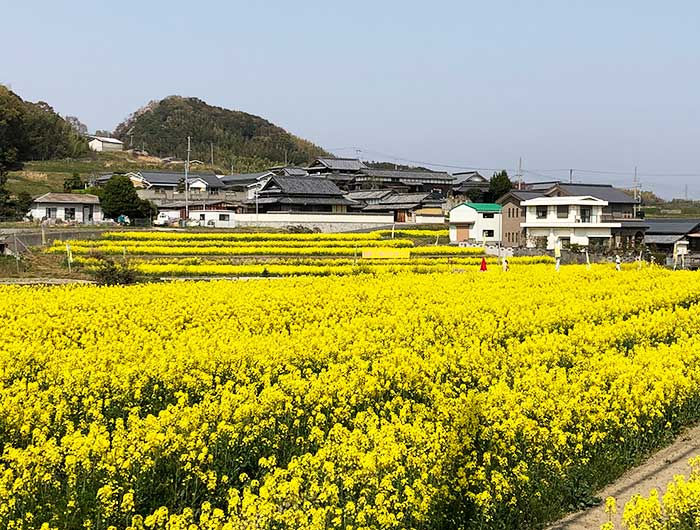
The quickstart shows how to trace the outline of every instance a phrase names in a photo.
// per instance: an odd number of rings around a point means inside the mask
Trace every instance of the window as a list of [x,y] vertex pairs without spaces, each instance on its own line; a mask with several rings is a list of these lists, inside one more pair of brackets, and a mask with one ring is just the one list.
[[483,230],[482,233],[482,237],[494,237],[494,230]]
[[53,207],[55,208],[46,208],[46,217],[49,219],[56,219],[57,215],[57,208]]
[[483,216],[484,219],[493,219],[494,217],[494,213],[484,213]]
[[228,214],[219,214],[219,221],[229,221],[230,219],[230,215]]
[[76,211],[74,207],[72,208],[65,208],[64,211],[64,218],[66,221],[71,220],[75,220],[75,215]]
[[536,218],[539,219],[546,219],[547,217],[547,206],[537,206],[536,209]]
[[202,221],[204,221],[206,217],[205,214],[200,214],[199,216],[199,220]]
[[561,219],[565,219],[569,217],[569,206],[567,205],[558,205],[557,208],[557,218]]
[[580,212],[581,222],[583,223],[587,223],[591,222],[591,215],[592,211],[591,207],[583,206],[580,208]]

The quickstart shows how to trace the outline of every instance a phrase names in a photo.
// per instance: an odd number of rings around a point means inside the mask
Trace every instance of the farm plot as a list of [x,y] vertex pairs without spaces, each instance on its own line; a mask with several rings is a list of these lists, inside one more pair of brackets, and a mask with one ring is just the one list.
[[592,492],[700,415],[700,284],[696,273],[653,268],[615,272],[605,267],[566,267],[557,275],[549,265],[532,265],[497,274],[380,274],[369,276],[283,278],[275,281],[148,284],[126,287],[0,287],[0,443],[0,527],[25,530],[37,528],[146,529],[341,528],[532,529],[589,499]]

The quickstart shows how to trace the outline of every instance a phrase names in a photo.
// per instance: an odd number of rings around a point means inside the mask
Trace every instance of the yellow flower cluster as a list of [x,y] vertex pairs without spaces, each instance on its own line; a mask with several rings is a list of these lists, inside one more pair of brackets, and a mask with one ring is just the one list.
[[126,240],[186,241],[208,240],[229,241],[319,241],[358,240],[376,240],[381,239],[381,234],[377,232],[365,233],[268,233],[259,232],[243,233],[221,232],[199,232],[189,231],[185,232],[163,231],[119,231],[115,232],[104,232],[102,238],[121,241]]
[[373,232],[373,234],[377,234],[381,236],[409,237],[424,238],[449,237],[449,230],[444,229],[438,230],[426,230],[404,229],[398,229],[393,231],[389,230],[382,230]]
[[[660,499],[658,490],[652,490],[647,498],[637,494],[625,505],[623,515],[624,527],[629,530],[688,530],[700,528],[700,457],[695,457],[689,461],[691,473],[688,478],[681,475],[675,477]],[[614,530],[614,525],[608,522],[603,530]]]
[[251,281],[148,284],[125,287],[0,287],[0,443],[0,527],[15,530],[80,528],[226,530],[258,528],[345,529],[529,528],[554,517],[609,478],[609,470],[648,451],[680,426],[697,421],[700,395],[700,289],[697,273],[650,268],[616,273],[609,267],[566,267],[556,275],[549,264],[498,271],[451,274],[303,277]]

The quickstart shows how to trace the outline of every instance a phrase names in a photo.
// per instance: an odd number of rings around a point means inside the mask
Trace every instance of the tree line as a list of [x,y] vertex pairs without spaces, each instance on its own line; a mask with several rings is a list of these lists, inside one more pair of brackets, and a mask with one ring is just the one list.
[[32,199],[26,192],[12,197],[7,188],[8,171],[21,169],[23,162],[31,160],[45,160],[63,158],[77,158],[88,152],[87,140],[76,132],[71,125],[55,112],[50,105],[42,101],[35,103],[25,101],[6,87],[0,85],[0,218],[17,218],[25,214]]

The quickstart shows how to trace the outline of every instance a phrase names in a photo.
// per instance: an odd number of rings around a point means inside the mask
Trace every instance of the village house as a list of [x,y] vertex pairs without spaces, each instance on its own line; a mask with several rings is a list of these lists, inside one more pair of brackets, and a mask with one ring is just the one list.
[[525,230],[526,244],[529,248],[542,247],[552,250],[558,244],[564,247],[572,245],[587,246],[613,246],[613,229],[620,228],[620,223],[603,217],[603,209],[608,205],[606,201],[590,196],[567,196],[555,197],[543,196],[536,198],[522,201],[520,206],[526,209],[525,220],[520,226]]
[[361,209],[363,213],[389,213],[393,214],[394,222],[401,223],[429,223],[444,224],[445,220],[444,215],[444,210],[445,200],[438,191],[438,193],[394,193],[386,196],[382,199]]
[[672,253],[675,245],[679,242],[685,241],[689,252],[700,253],[700,219],[679,218],[669,219],[646,219],[645,221],[648,227],[644,237],[644,242],[647,247],[660,252]]
[[454,180],[452,184],[451,194],[455,204],[477,200],[485,194],[489,188],[489,180],[476,171],[466,171],[453,173]]
[[637,209],[639,201],[624,191],[607,184],[564,183],[559,181],[533,183],[528,185],[528,191],[540,191],[544,195],[552,197],[577,196],[591,196],[607,202],[602,211],[602,220],[606,222],[614,222],[618,226],[612,227],[610,246],[621,247],[642,244],[646,227],[645,220],[637,217]]
[[535,191],[512,190],[495,201],[502,206],[501,228],[502,232],[502,245],[510,247],[518,247],[525,246],[524,230],[521,226],[525,219],[525,210],[521,205],[523,201],[535,198],[542,196],[542,193]]
[[443,197],[447,197],[452,187],[454,177],[446,172],[435,172],[423,170],[409,170],[405,169],[394,170],[366,168],[362,170],[355,176],[353,190],[392,189],[406,193],[440,193]]
[[348,208],[357,204],[345,197],[343,192],[336,184],[324,178],[310,176],[304,177],[291,177],[272,175],[262,186],[252,199],[246,201],[248,209],[259,213],[272,212],[316,212],[343,213],[348,212]]
[[473,242],[478,244],[501,243],[501,225],[502,209],[501,205],[493,203],[477,203],[465,202],[451,209],[449,213],[449,234],[451,243]]
[[334,183],[342,189],[347,191],[353,188],[356,176],[362,170],[368,168],[361,160],[352,158],[321,157],[316,159],[305,169],[309,175],[321,176],[326,178]]
[[89,148],[93,151],[100,152],[119,152],[123,150],[123,143],[119,140],[114,138],[102,137],[94,136],[88,143]]
[[42,221],[76,223],[85,224],[103,222],[103,217],[99,199],[96,195],[86,194],[56,193],[50,192],[34,199],[29,213],[32,219]]

